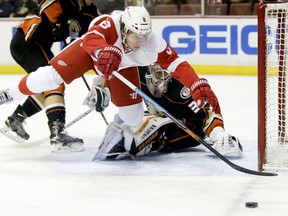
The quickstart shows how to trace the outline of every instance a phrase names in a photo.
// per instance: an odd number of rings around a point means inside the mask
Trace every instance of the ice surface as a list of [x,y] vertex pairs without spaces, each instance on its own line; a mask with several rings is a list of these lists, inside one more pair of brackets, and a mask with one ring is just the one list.
[[[263,177],[244,174],[234,170],[202,147],[169,154],[154,154],[139,161],[111,161],[95,162],[91,161],[103,136],[106,126],[104,121],[99,113],[93,112],[68,129],[69,134],[83,138],[85,142],[86,151],[78,153],[51,153],[49,141],[42,143],[19,145],[0,134],[0,216],[7,216],[80,216],[113,216],[155,215],[172,216],[243,216],[280,216],[287,215],[288,209],[288,197],[287,174],[280,173],[278,177]],[[244,157],[240,159],[230,159],[235,163],[250,169],[257,170],[257,77],[237,76],[205,76],[218,96],[221,106],[225,121],[226,130],[239,138],[244,148]],[[67,112],[67,123],[89,109],[81,104],[87,93],[86,87],[81,78],[67,86],[66,96]],[[41,112],[27,120],[26,128],[31,137],[31,142],[47,138],[49,134],[45,113]],[[6,117],[12,113],[16,107],[25,100],[1,106],[0,125],[4,123]],[[1,75],[0,79],[1,89],[5,88],[19,80],[21,75]],[[117,110],[112,104],[104,113],[108,121],[112,120]],[[259,207],[254,209],[245,208],[245,202],[258,202]],[[93,75],[86,75],[86,79],[91,83]]]

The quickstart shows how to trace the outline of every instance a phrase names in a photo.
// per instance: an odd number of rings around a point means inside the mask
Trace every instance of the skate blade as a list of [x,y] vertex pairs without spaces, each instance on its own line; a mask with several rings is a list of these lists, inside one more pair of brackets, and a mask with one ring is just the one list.
[[80,152],[84,151],[84,147],[83,144],[82,144],[78,143],[80,144],[76,144],[72,146],[68,146],[56,145],[52,145],[52,150],[50,150],[54,153],[58,153],[73,152]]
[[5,127],[4,125],[1,129],[0,127],[0,132],[7,137],[18,143],[25,143],[26,140],[16,135],[12,134],[12,131],[10,127],[9,129],[9,127],[5,125]]

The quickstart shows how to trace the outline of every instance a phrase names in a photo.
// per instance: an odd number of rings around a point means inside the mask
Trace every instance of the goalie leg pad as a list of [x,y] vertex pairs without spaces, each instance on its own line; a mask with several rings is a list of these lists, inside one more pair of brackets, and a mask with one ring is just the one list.
[[121,119],[117,116],[118,120],[114,121],[109,124],[107,129],[103,140],[93,160],[99,160],[114,159],[119,160],[128,157],[141,156],[146,155],[152,151],[156,151],[161,148],[162,145],[165,145],[166,139],[165,132],[168,127],[172,125],[175,125],[171,119],[154,116],[145,116],[143,121],[139,125],[132,127],[128,125],[122,124]]
[[94,161],[97,160],[116,159],[121,159],[122,155],[125,151],[124,147],[124,143],[123,130],[119,127],[118,123],[114,121],[109,124],[106,130],[105,135],[98,149],[98,151],[92,160]]
[[173,121],[168,118],[159,117],[155,116],[144,116],[142,123],[137,126],[133,127],[127,128],[122,127],[124,131],[124,135],[125,139],[124,144],[126,151],[129,151],[130,154],[137,156],[142,156],[146,155],[152,151],[160,149],[162,145],[165,145],[167,138],[165,134],[167,129],[170,125],[174,125]]
[[160,148],[156,151],[168,153],[177,150],[184,149],[192,147],[195,147],[201,144],[193,138],[175,124],[171,124],[166,130],[166,135],[167,139],[165,143],[165,145],[159,146],[162,148]]

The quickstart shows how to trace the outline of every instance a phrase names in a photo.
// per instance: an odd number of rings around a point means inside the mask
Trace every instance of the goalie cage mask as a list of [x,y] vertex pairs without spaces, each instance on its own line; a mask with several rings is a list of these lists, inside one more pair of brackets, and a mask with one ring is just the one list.
[[167,92],[168,91],[168,87],[169,81],[170,83],[172,79],[170,74],[160,67],[158,64],[155,63],[148,66],[148,74],[145,75],[147,86],[150,92],[153,96],[158,98],[161,97],[162,94]]

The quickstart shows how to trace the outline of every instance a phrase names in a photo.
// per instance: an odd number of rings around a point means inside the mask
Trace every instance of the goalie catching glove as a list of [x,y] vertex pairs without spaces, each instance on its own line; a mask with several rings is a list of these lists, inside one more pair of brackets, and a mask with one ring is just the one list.
[[98,55],[97,64],[97,71],[105,77],[105,79],[110,79],[113,72],[113,71],[117,71],[121,62],[122,58],[122,52],[118,47],[114,46],[107,46],[103,48]]
[[102,77],[98,76],[95,79],[94,77],[93,83],[91,89],[85,99],[83,103],[83,105],[86,105],[90,107],[90,108],[95,107],[95,110],[98,112],[102,112],[108,107],[110,99],[110,93],[108,89],[109,88],[101,88],[102,84],[103,84],[104,80]]
[[203,108],[205,105],[205,99],[207,99],[209,103],[213,108],[213,110],[216,114],[220,114],[221,112],[218,100],[216,96],[212,90],[211,89],[210,85],[209,85],[207,80],[203,78],[200,78],[193,83],[191,87],[191,95],[193,99],[197,104],[199,108]]

